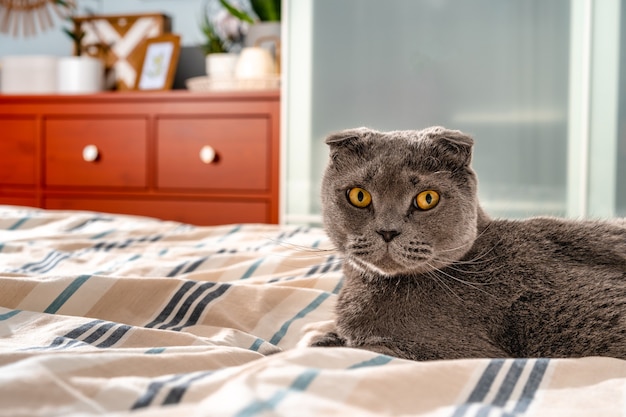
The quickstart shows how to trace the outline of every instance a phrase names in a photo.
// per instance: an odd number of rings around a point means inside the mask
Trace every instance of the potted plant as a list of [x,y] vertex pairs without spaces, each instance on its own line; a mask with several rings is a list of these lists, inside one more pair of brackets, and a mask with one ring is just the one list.
[[76,9],[75,4],[60,0],[55,1],[67,8],[70,12],[67,19],[71,24],[71,28],[63,27],[63,31],[71,38],[73,45],[73,56],[59,58],[57,69],[57,90],[61,93],[93,93],[103,90],[104,84],[104,64],[101,59],[83,54],[83,48],[82,41],[85,35],[85,31],[73,19]]
[[205,66],[207,75],[214,79],[228,79],[233,77],[234,70],[239,54],[229,51],[232,41],[226,36],[221,35],[209,18],[207,13],[205,13],[202,21],[201,28],[206,40],[202,47],[206,57],[206,62]]
[[277,66],[280,67],[281,9],[281,0],[249,0],[250,5],[256,17],[252,16],[244,10],[236,7],[227,0],[219,0],[223,7],[231,14],[242,21],[250,25],[245,36],[244,46],[248,47],[257,46],[262,46],[269,49],[276,61]]

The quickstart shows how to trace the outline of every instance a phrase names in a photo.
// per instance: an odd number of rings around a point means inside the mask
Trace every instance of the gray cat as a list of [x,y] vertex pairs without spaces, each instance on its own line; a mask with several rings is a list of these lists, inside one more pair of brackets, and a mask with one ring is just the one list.
[[599,355],[626,359],[626,223],[623,218],[610,222],[538,218],[523,220],[499,220],[490,218],[482,209],[477,198],[477,178],[470,165],[473,140],[462,132],[434,127],[419,131],[379,132],[363,128],[343,131],[329,136],[330,158],[322,183],[323,220],[326,232],[343,256],[345,281],[336,306],[336,330],[314,340],[313,346],[350,346],[415,360],[425,360],[482,357],[575,357]]

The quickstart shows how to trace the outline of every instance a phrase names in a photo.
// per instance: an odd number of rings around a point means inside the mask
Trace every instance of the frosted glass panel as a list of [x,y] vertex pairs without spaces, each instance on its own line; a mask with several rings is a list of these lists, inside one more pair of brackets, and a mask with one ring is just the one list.
[[[620,77],[619,84],[618,132],[617,159],[616,196],[616,215],[622,217],[626,217],[626,81],[625,77]],[[626,7],[622,7],[621,12],[620,51],[620,63],[619,61],[620,74],[624,74],[626,70]]]
[[437,124],[469,132],[476,138],[474,165],[480,179],[480,194],[487,211],[496,216],[518,217],[536,214],[566,215],[567,136],[570,0],[526,0],[522,1],[480,0],[447,1],[443,0],[388,0],[384,2],[369,0],[314,0],[313,5],[311,104],[312,155],[311,172],[311,213],[319,213],[319,179],[326,161],[327,151],[322,139],[331,131],[363,125],[382,130],[418,129]]

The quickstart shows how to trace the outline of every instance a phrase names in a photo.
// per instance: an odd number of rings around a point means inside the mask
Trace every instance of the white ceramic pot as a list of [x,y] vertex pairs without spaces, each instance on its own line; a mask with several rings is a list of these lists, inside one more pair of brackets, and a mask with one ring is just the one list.
[[276,69],[274,59],[266,48],[258,47],[245,47],[241,52],[239,59],[236,66],[235,74],[238,79],[261,79],[276,74]]
[[247,33],[244,40],[244,47],[262,47],[268,50],[276,62],[277,72],[280,72],[281,62],[281,22],[258,22],[249,26]]
[[84,94],[95,93],[103,90],[104,84],[104,63],[99,59],[87,56],[73,56],[60,58],[58,62],[57,73],[57,90],[59,93],[74,94]]
[[57,58],[52,56],[7,56],[1,59],[0,84],[0,91],[5,94],[47,94],[56,92],[57,74]]
[[206,56],[206,74],[213,79],[229,79],[234,77],[235,69],[239,56],[237,53],[213,53]]

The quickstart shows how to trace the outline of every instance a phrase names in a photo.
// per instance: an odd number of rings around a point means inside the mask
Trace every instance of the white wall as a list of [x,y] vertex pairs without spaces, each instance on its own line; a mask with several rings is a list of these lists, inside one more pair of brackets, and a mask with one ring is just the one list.
[[[130,14],[158,12],[167,14],[172,18],[173,32],[181,35],[182,46],[192,46],[202,43],[204,39],[199,27],[206,0],[77,0],[81,16],[86,13],[86,9],[98,14]],[[71,55],[72,44],[69,38],[62,30],[63,26],[69,26],[69,24],[57,18],[54,27],[44,32],[38,31],[36,36],[26,38],[22,36],[15,37],[10,34],[0,33],[0,57],[10,55],[30,55],[41,54],[59,56]]]

